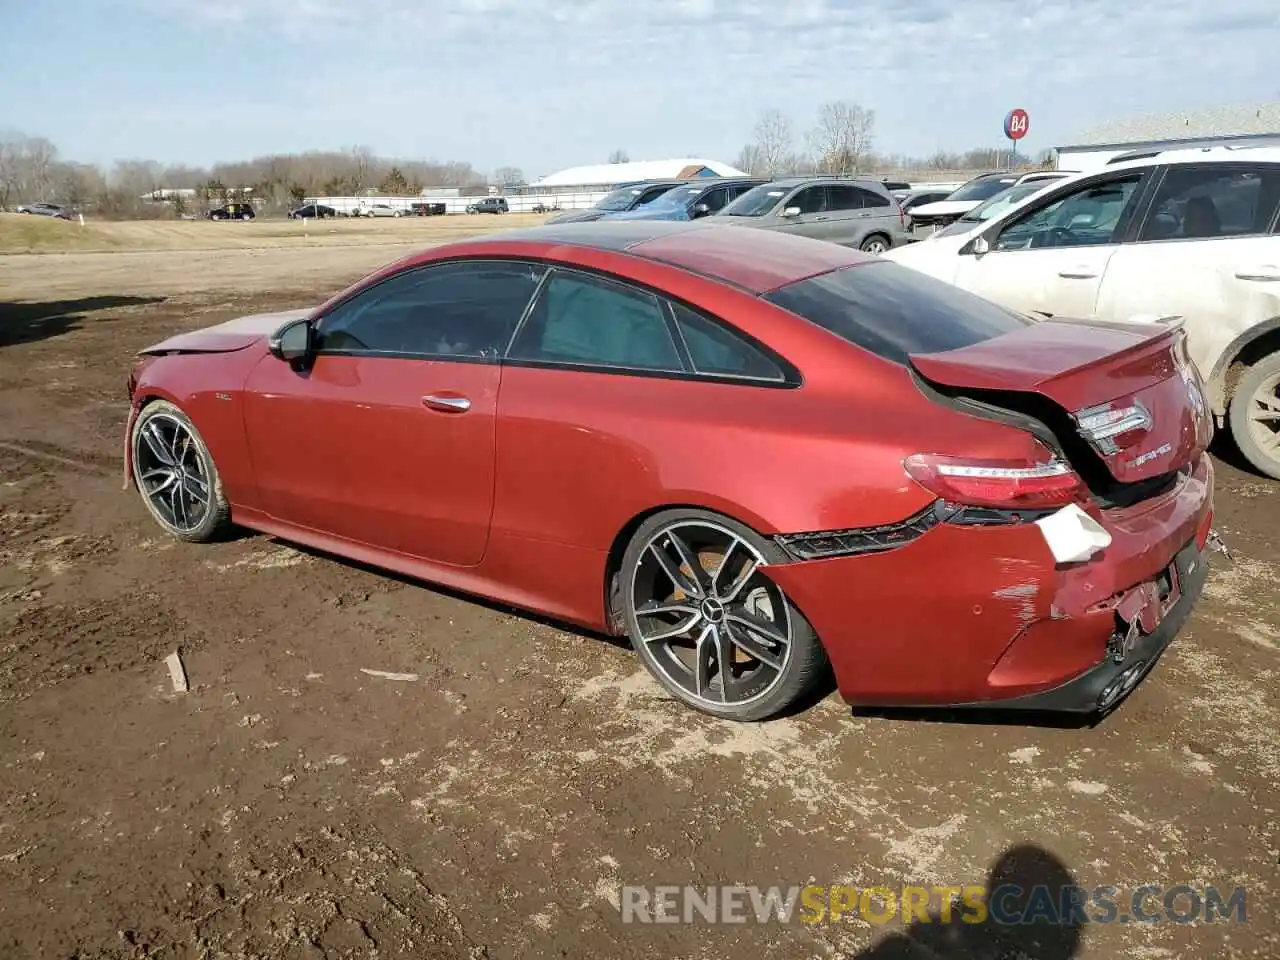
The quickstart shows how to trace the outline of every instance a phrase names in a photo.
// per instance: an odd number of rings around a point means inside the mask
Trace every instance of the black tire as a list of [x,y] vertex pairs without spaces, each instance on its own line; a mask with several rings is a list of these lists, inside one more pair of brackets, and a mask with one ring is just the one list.
[[[701,711],[720,718],[747,722],[764,720],[777,715],[813,693],[829,674],[829,663],[823,647],[811,625],[775,584],[770,586],[785,603],[786,622],[790,633],[789,651],[777,676],[764,691],[740,703],[714,703],[698,697],[668,678],[648,642],[644,641],[635,603],[640,567],[650,543],[666,529],[678,524],[704,524],[727,531],[756,551],[765,563],[785,563],[788,558],[778,546],[741,523],[714,512],[691,508],[678,508],[660,512],[647,519],[631,538],[623,557],[618,580],[619,590],[618,603],[626,631],[642,663],[666,690],[681,701]],[[703,561],[699,554],[699,565],[706,571]]]
[[860,247],[861,251],[878,255],[892,248],[892,243],[888,237],[881,234],[872,234],[864,239]]
[[[188,542],[211,542],[225,535],[230,526],[230,511],[212,455],[194,424],[180,408],[166,401],[158,400],[145,405],[135,421],[130,439],[133,465],[133,479],[146,508],[156,522],[172,536]],[[179,459],[194,466],[197,459],[202,479],[195,482],[205,482],[209,498],[208,505],[200,514],[199,522],[187,524],[176,523],[145,493],[151,486],[144,476],[144,464],[152,458],[151,447],[143,433],[154,420],[159,428],[162,420],[165,425],[180,424],[192,441]],[[184,479],[198,476],[194,469],[184,474]]]
[[[1280,353],[1273,353],[1249,367],[1238,383],[1232,397],[1229,413],[1229,423],[1236,445],[1253,466],[1268,477],[1280,480],[1280,447],[1269,452],[1253,434],[1251,413],[1258,404],[1257,396],[1264,391],[1275,397],[1274,381],[1280,376]],[[1273,421],[1279,431],[1280,422]]]

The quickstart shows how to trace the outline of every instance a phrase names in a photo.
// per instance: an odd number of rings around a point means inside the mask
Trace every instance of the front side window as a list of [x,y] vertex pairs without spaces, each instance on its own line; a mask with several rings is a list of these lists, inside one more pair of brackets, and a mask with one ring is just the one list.
[[1070,192],[1016,219],[1002,230],[992,247],[997,250],[1017,250],[1102,245],[1118,242],[1129,211],[1136,199],[1145,174],[1135,173],[1126,176],[1093,183]]
[[1170,167],[1161,183],[1139,237],[1140,241],[1179,239],[1202,239],[1267,234],[1280,202],[1280,168],[1247,168],[1239,164],[1205,167]]
[[390,278],[340,304],[318,322],[319,352],[414,357],[468,358],[497,360],[505,349],[546,268],[539,265],[504,261],[460,261],[411,269]]
[[509,359],[651,371],[684,372],[684,367],[666,319],[662,303],[652,294],[586,275],[558,270],[548,279],[509,352]]
[[894,363],[906,365],[910,354],[943,352],[975,344],[1024,327],[1034,322],[980,297],[903,266],[885,261],[840,269],[787,285],[766,295],[764,299],[826,329],[837,336]]
[[788,203],[788,207],[798,207],[801,214],[809,214],[823,212],[827,209],[826,187],[822,186],[811,186],[800,191]]
[[714,213],[724,208],[727,202],[727,191],[723,188],[718,188],[709,192],[698,201],[697,206],[704,205],[708,208],[708,213]]

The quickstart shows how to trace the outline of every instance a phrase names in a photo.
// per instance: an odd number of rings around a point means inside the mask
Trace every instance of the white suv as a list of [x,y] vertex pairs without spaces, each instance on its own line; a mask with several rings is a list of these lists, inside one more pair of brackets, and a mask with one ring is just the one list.
[[1280,480],[1280,212],[1280,148],[1215,148],[1166,152],[1111,164],[1099,171],[1073,175],[969,231],[887,251],[887,257],[1027,314],[1156,321],[1173,316],[1184,318],[1192,355],[1204,379],[1219,426],[1229,426],[1242,453],[1261,471]]

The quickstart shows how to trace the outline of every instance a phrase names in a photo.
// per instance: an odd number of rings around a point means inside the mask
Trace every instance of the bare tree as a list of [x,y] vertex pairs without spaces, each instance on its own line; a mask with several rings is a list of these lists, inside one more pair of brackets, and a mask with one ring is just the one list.
[[493,174],[492,178],[492,182],[500,186],[513,186],[523,184],[525,181],[524,174],[520,168],[512,166],[504,166],[496,169]]
[[608,163],[613,164],[627,163],[631,161],[628,154],[625,149],[619,148],[610,153],[608,159]]
[[771,177],[787,172],[793,153],[794,130],[790,118],[779,109],[767,109],[760,114],[754,129],[754,157],[757,167],[749,172]]
[[0,138],[0,209],[7,209],[10,202],[22,199],[20,193],[22,181],[23,146],[25,138],[11,135]]
[[817,124],[810,135],[811,145],[823,173],[841,175],[855,175],[867,166],[870,156],[875,117],[874,112],[849,101],[834,101],[824,105],[820,110]]

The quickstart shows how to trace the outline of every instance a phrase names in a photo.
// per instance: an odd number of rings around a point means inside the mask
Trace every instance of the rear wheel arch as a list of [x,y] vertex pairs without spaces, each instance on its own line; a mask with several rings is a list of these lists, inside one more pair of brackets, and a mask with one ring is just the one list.
[[1239,335],[1223,352],[1210,375],[1206,378],[1210,404],[1217,417],[1226,417],[1240,379],[1244,376],[1247,369],[1271,354],[1280,353],[1280,315],[1255,325]]
[[698,510],[711,512],[745,526],[767,540],[772,534],[766,532],[770,526],[752,512],[721,504],[712,505],[686,498],[680,500],[654,505],[632,516],[617,532],[607,552],[602,585],[604,602],[605,620],[611,634],[620,636],[626,633],[619,604],[620,594],[619,576],[626,551],[636,533],[647,520],[661,513],[678,510]]

